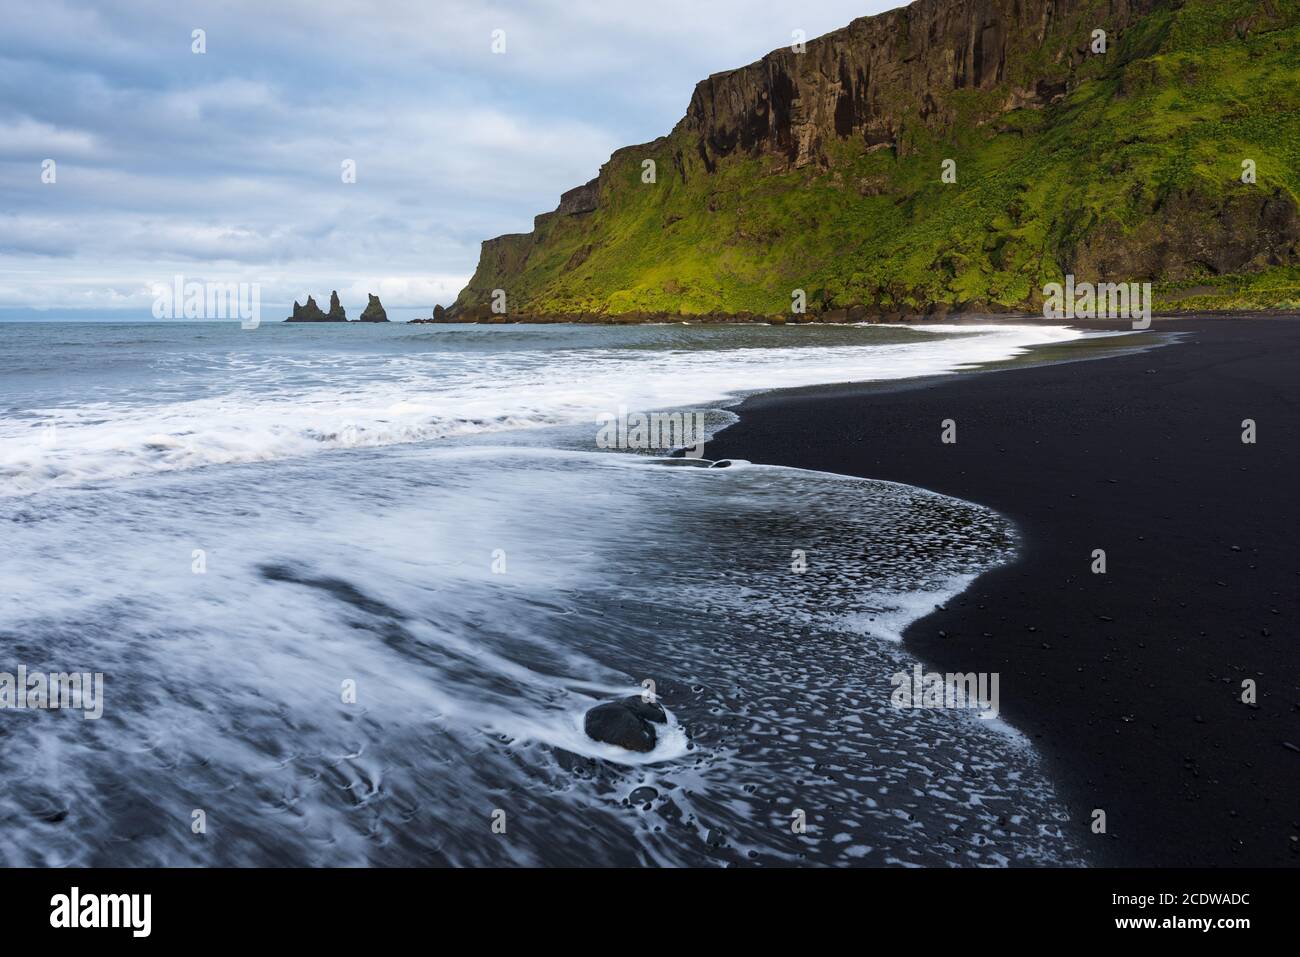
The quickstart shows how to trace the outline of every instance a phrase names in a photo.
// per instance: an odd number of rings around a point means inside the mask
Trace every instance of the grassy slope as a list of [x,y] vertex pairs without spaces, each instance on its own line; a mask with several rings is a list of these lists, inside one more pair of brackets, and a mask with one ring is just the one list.
[[[812,309],[864,304],[886,309],[914,309],[932,302],[1036,308],[1043,283],[1061,279],[1061,264],[1080,240],[1128,236],[1173,194],[1204,196],[1207,217],[1230,191],[1280,188],[1300,198],[1300,20],[1297,0],[1274,0],[1271,27],[1240,40],[1233,25],[1261,6],[1250,0],[1191,0],[1180,9],[1157,11],[1080,69],[1083,81],[1064,102],[1045,110],[1019,109],[982,124],[1006,91],[951,91],[949,103],[965,118],[948,141],[935,141],[919,122],[907,126],[900,150],[867,151],[858,140],[829,144],[830,168],[773,173],[762,158],[731,156],[710,176],[694,163],[695,150],[679,134],[613,158],[602,182],[601,209],[583,217],[556,217],[542,225],[524,271],[504,277],[482,267],[461,302],[486,302],[485,289],[507,287],[513,309],[541,312],[788,312],[793,288],[805,289]],[[1300,268],[1275,267],[1241,275],[1195,275],[1157,284],[1157,306],[1184,308],[1300,307]],[[1015,69],[1038,77],[1060,72],[1045,59],[1022,62]],[[1240,184],[1242,158],[1257,160],[1258,184]],[[957,160],[958,184],[940,183],[941,160]],[[658,183],[641,183],[641,159],[657,159]],[[673,167],[679,149],[689,166],[685,183]],[[534,241],[520,236],[519,254]]]

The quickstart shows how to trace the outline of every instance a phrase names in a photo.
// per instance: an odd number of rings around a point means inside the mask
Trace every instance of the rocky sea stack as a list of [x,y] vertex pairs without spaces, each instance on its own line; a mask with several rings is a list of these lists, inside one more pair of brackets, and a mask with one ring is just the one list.
[[359,321],[377,323],[389,321],[385,311],[378,297],[369,293],[369,300],[366,307],[359,317]]
[[338,300],[333,300],[330,314],[324,313],[318,306],[313,297],[308,295],[306,305],[300,306],[294,301],[292,316],[284,321],[289,322],[333,322],[346,321],[346,318],[333,318],[334,311],[333,306]]
[[[513,321],[518,317],[728,313],[789,314],[801,290],[809,315],[858,309],[872,315],[1041,310],[1045,286],[1075,274],[1080,282],[1152,282],[1157,310],[1283,308],[1300,305],[1300,167],[1294,160],[1300,128],[1300,8],[1291,3],[1202,0],[920,0],[700,81],[677,127],[660,139],[616,151],[595,179],[564,194],[556,210],[535,217],[532,231],[485,241],[476,273],[451,310],[460,321]],[[510,317],[491,313],[494,289],[509,293]]]
[[[312,296],[308,296],[306,306],[300,306],[295,300],[292,316],[284,321],[289,322],[335,322],[340,323],[349,322],[345,309],[341,304],[337,291],[331,292],[329,313],[325,313],[319,307]],[[368,304],[358,320],[361,322],[389,322],[386,313],[377,296],[370,294]]]
[[327,321],[347,321],[346,312],[340,302],[337,291],[332,291],[330,301],[330,308],[327,317]]

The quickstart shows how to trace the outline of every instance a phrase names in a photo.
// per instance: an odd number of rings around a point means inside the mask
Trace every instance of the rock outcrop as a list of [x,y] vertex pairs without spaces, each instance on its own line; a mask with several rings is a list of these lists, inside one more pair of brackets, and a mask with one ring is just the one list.
[[453,321],[448,315],[447,310],[441,305],[435,305],[433,309],[432,317],[409,320],[407,324],[436,324]]
[[327,321],[347,321],[346,313],[345,309],[341,306],[337,291],[332,291],[330,301],[330,308],[327,317]]
[[369,294],[368,304],[359,317],[359,321],[376,323],[389,321],[385,311],[378,297],[372,294]]
[[[958,122],[963,100],[947,95],[951,91],[999,91],[999,98],[976,109],[975,120],[1021,106],[1043,106],[1072,87],[1088,52],[1072,43],[1080,14],[1095,6],[1083,0],[918,0],[908,6],[854,21],[846,27],[809,42],[801,53],[792,47],[774,51],[755,64],[711,76],[697,85],[679,129],[689,134],[707,170],[734,152],[769,153],[793,169],[828,161],[828,150],[836,141],[858,139],[870,147],[908,148],[905,128],[917,124],[940,136]],[[1108,11],[1098,11],[1090,23],[1108,31],[1113,41],[1137,18],[1157,6],[1157,0],[1113,0]],[[1040,76],[1025,68],[1028,55],[1042,49],[1049,54]]]
[[[532,231],[484,241],[478,269],[452,310],[465,317],[484,318],[494,289],[505,289],[512,308],[529,313],[789,312],[792,289],[805,290],[812,311],[860,306],[874,312],[1036,308],[1041,286],[1071,268],[1106,269],[1096,280],[1144,280],[1172,284],[1248,274],[1300,262],[1295,177],[1278,166],[1256,184],[1241,180],[1242,158],[1257,159],[1300,134],[1300,70],[1285,51],[1300,40],[1298,9],[1264,0],[1249,17],[1210,0],[920,0],[869,18],[697,83],[682,121],[660,140],[616,151],[595,180],[564,193],[556,210],[536,216]],[[1206,250],[1229,242],[1232,253]]]
[[347,321],[344,319],[332,318],[332,308],[330,316],[323,312],[312,297],[308,295],[306,305],[300,306],[294,301],[292,316],[284,321],[289,322],[326,322]]

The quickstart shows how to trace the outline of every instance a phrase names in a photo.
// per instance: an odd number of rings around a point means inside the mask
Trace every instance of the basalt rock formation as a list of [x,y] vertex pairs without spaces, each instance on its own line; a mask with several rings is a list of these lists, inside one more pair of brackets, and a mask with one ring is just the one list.
[[448,314],[447,310],[440,304],[434,306],[432,315],[431,317],[408,320],[407,324],[438,324],[455,321]]
[[1300,7],[1292,0],[919,0],[699,82],[682,121],[664,138],[616,151],[593,181],[564,193],[556,210],[535,217],[532,231],[485,241],[476,273],[451,310],[453,319],[490,319],[494,290],[505,290],[510,315],[789,313],[800,289],[811,313],[858,308],[874,315],[956,310],[1038,310],[1044,285],[1072,272],[1081,281],[1152,281],[1159,306],[1194,308],[1300,304],[1300,101]]
[[330,308],[327,317],[328,321],[347,321],[346,313],[345,309],[341,306],[337,291],[332,291],[330,301]]
[[362,322],[389,322],[386,313],[378,297],[372,294],[368,294],[368,303],[358,319]]
[[345,318],[333,318],[333,302],[330,315],[323,312],[312,297],[308,296],[306,306],[300,306],[294,301],[292,316],[284,321],[289,322],[327,322],[346,321]]

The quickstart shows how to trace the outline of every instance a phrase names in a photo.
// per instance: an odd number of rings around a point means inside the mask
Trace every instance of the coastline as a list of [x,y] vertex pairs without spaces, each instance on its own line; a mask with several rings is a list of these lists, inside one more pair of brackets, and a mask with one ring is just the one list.
[[[991,507],[1010,518],[1021,532],[1021,552],[1013,562],[987,573],[947,606],[911,624],[905,645],[934,670],[1001,673],[1003,714],[1034,741],[1071,815],[1070,829],[1099,865],[1300,865],[1295,798],[1300,782],[1300,656],[1290,630],[1299,612],[1294,536],[1300,513],[1288,476],[1300,467],[1293,373],[1300,360],[1300,322],[1270,318],[1158,320],[1154,330],[1191,333],[1170,346],[1083,362],[1030,363],[963,375],[763,393],[731,408],[741,419],[709,442],[705,455],[902,482]],[[940,443],[940,422],[956,419],[958,443]],[[1107,574],[1092,574],[1093,549],[1106,550]],[[1093,809],[1106,811],[1106,834],[1090,833]],[[1257,443],[1243,444],[1241,422],[1257,422]],[[1242,703],[1242,681],[1256,682],[1257,703]]]
[[[809,325],[902,324],[919,327],[929,324],[991,324],[995,323],[1063,325],[1091,329],[1113,329],[1130,325],[1127,320],[1119,323],[1112,319],[1046,318],[1043,314],[1009,311],[987,312],[952,311],[944,304],[933,304],[928,312],[882,312],[856,307],[801,314],[766,314],[749,312],[688,314],[668,312],[582,313],[520,313],[494,314],[485,308],[468,309],[449,307],[443,317],[405,319],[404,324],[431,325],[651,325],[674,324],[703,325],[763,325],[790,326]],[[1206,318],[1227,319],[1300,319],[1300,310],[1278,308],[1251,310],[1232,309],[1155,313],[1155,321],[1187,321]]]
[[[32,325],[6,340],[15,374],[3,380],[16,447],[55,437],[30,456],[32,486],[0,501],[11,532],[0,565],[15,582],[31,567],[45,571],[7,598],[8,632],[33,636],[47,670],[83,663],[106,676],[110,706],[92,751],[80,752],[81,724],[28,721],[5,741],[16,763],[66,747],[79,761],[64,785],[8,804],[13,862],[150,866],[798,866],[1079,864],[1082,857],[1057,834],[1061,806],[1021,738],[966,714],[897,711],[875,688],[917,663],[901,645],[902,625],[1007,556],[1014,544],[1000,515],[912,488],[773,468],[661,469],[659,449],[601,448],[591,411],[712,406],[756,383],[793,385],[951,369],[1064,337],[1061,329],[1005,329],[964,337],[886,328],[815,330],[572,329],[364,335],[380,346],[356,349],[351,331],[158,324],[124,327]],[[586,714],[653,681],[672,724],[648,757],[587,735]],[[185,828],[147,827],[186,814],[210,793],[223,793],[221,818],[240,823],[238,840],[192,842]],[[88,417],[81,402],[101,397],[100,356],[117,352],[120,402]],[[483,826],[478,809],[501,807],[521,823],[509,844]],[[192,369],[159,404],[156,369],[179,354]],[[120,811],[140,780],[151,782],[144,827]],[[321,707],[357,674],[361,707]],[[817,547],[821,565],[795,575],[791,546]],[[852,651],[866,632],[878,635],[869,667]],[[304,810],[287,830],[281,796],[288,793]],[[915,548],[897,548],[899,525],[909,526]],[[792,828],[794,810],[807,814],[807,832]],[[879,558],[861,575],[860,554]]]

